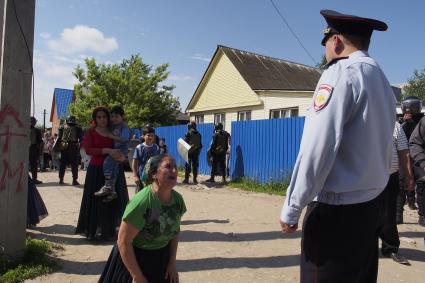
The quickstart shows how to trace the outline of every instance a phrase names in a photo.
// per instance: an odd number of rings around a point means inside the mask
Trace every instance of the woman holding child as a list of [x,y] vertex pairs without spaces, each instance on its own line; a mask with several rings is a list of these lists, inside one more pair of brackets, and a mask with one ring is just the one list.
[[109,128],[110,120],[110,113],[105,107],[98,107],[94,109],[92,116],[94,127],[86,131],[83,142],[83,147],[86,153],[92,157],[88,166],[85,180],[83,196],[80,211],[76,232],[83,234],[90,240],[102,239],[107,240],[115,239],[116,229],[120,223],[120,219],[129,200],[126,182],[122,166],[119,166],[119,170],[116,182],[116,190],[117,198],[109,202],[104,202],[102,198],[97,197],[93,194],[104,186],[105,180],[103,169],[103,162],[108,155],[117,160],[122,159],[122,153],[117,149],[113,149],[113,142]]
[[119,232],[117,244],[113,248],[99,282],[136,283],[142,282],[156,283],[169,282],[178,283],[178,273],[176,269],[176,258],[181,217],[186,211],[185,203],[181,195],[173,189],[177,182],[177,168],[175,160],[170,155],[162,154],[150,158],[144,170],[148,183],[152,183],[139,192],[128,204],[123,216]]

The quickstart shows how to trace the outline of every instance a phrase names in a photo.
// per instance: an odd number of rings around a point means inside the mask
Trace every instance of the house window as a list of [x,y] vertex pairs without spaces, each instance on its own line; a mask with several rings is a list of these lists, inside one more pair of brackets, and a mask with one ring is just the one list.
[[218,123],[222,123],[223,127],[224,130],[225,126],[225,113],[218,113],[214,114],[214,124],[217,125]]
[[198,124],[203,124],[204,122],[204,115],[195,115],[195,123]]
[[247,121],[251,120],[251,111],[242,111],[238,112],[238,121]]
[[294,107],[296,108],[292,108],[276,109],[270,110],[270,119],[284,118],[297,117],[299,112],[298,107]]

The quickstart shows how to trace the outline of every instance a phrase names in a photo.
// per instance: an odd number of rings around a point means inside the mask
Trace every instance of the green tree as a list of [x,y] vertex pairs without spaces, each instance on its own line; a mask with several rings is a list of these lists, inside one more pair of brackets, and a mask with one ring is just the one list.
[[84,69],[79,66],[75,69],[74,75],[79,82],[74,86],[75,102],[69,108],[71,114],[76,116],[78,123],[84,127],[89,126],[93,109],[97,106],[104,106],[109,108],[115,105],[119,105],[123,107],[125,111],[125,118],[130,128],[141,127],[147,123],[151,123],[157,126],[174,124],[176,120],[176,115],[180,107],[179,99],[174,97],[172,93],[174,85],[168,86],[163,84],[169,73],[167,70],[169,64],[163,64],[154,69],[149,65],[143,63],[142,58],[138,55],[134,55],[129,59],[124,59],[120,64],[97,64],[95,59],[85,59],[86,68]]
[[419,97],[422,101],[425,101],[425,69],[424,69],[420,71],[416,70],[414,71],[414,75],[409,79],[408,80],[407,84],[404,88],[404,92],[403,97],[404,98],[408,96],[415,96]]
[[327,63],[326,56],[324,55],[322,55],[321,61],[315,65],[315,67],[321,69],[319,70],[324,70],[326,67]]

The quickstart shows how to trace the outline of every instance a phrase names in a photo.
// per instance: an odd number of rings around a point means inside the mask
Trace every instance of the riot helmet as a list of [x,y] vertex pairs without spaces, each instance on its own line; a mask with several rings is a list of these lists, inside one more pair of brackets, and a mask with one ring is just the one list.
[[73,115],[69,116],[68,116],[66,120],[66,123],[69,124],[76,124],[76,120],[75,116],[71,116]]
[[30,122],[31,126],[35,126],[37,122],[37,119],[35,117],[31,116],[30,118]]
[[187,128],[188,126],[188,130],[192,129],[196,130],[196,122],[192,121],[189,123],[188,122]]
[[215,130],[218,131],[222,131],[223,129],[223,124],[221,123],[217,123],[215,126]]
[[419,97],[413,96],[407,96],[402,102],[402,110],[403,114],[409,114],[416,115],[421,113],[422,107],[422,102]]

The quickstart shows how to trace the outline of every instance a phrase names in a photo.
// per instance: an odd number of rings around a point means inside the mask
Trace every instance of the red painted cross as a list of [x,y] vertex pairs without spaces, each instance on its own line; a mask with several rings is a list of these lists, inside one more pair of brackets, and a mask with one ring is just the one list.
[[13,137],[27,137],[27,135],[25,134],[16,133],[10,132],[10,127],[8,126],[6,126],[6,132],[0,133],[0,137],[6,137],[2,152],[4,153],[8,151],[9,144],[10,142],[10,138]]
[[17,168],[16,167],[15,171],[12,171],[7,160],[3,160],[3,164],[4,170],[2,176],[0,180],[0,191],[4,190],[6,187],[6,178],[7,176],[9,180],[10,179],[14,177],[19,173],[18,183],[17,185],[16,192],[20,192],[22,189],[22,184],[21,184],[24,166],[24,164],[22,161]]

